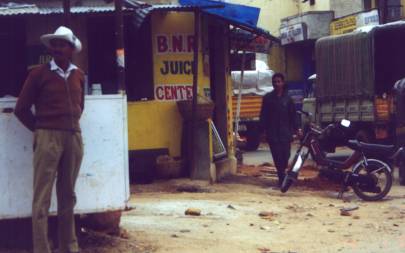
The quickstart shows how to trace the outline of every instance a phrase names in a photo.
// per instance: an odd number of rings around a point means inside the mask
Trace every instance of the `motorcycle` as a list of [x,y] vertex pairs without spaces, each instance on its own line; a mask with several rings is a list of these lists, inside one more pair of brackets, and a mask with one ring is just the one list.
[[[321,167],[320,173],[330,179],[340,183],[341,187],[338,197],[341,198],[346,190],[351,187],[356,195],[362,199],[368,201],[375,201],[383,199],[389,192],[391,188],[393,179],[390,166],[386,163],[378,159],[368,158],[369,154],[392,152],[393,147],[380,145],[363,143],[356,140],[349,140],[347,146],[353,150],[352,154],[344,161],[328,158],[325,151],[322,149],[321,140],[327,140],[333,131],[341,131],[350,127],[350,121],[344,119],[339,123],[331,124],[323,129],[309,121],[305,125],[299,147],[293,159],[292,165],[287,172],[281,187],[281,192],[285,193],[298,178],[299,173],[302,168],[304,163],[310,155],[319,167]],[[311,114],[301,111],[300,113],[310,118]]]

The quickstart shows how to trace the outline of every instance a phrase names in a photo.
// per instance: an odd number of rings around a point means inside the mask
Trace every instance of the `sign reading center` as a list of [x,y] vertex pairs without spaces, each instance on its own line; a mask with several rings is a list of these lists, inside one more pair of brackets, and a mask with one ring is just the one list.
[[190,84],[183,85],[177,84],[165,84],[161,85],[155,85],[155,99],[163,101],[174,101],[187,100],[191,100],[192,98],[192,85]]

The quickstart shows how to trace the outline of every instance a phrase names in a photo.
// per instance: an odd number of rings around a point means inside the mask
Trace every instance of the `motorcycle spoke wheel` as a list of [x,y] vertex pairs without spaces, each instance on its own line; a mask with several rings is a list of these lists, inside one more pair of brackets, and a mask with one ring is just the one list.
[[358,174],[359,176],[368,177],[368,179],[373,181],[373,185],[367,185],[357,182],[352,185],[353,190],[357,196],[367,201],[375,201],[379,200],[383,198],[387,195],[391,188],[393,180],[391,170],[389,166],[383,162],[375,159],[367,159],[367,165],[363,162],[357,164],[353,171],[354,174]]

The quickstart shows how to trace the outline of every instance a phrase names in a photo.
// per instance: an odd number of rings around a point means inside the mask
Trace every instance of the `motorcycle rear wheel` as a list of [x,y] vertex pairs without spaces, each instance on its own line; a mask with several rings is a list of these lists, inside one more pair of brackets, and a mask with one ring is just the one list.
[[[389,165],[379,160],[375,159],[367,159],[367,166],[362,162],[358,163],[353,170],[353,173],[364,176],[369,176],[375,181],[375,185],[371,186],[381,190],[377,192],[371,192],[365,188],[370,187],[370,186],[365,186],[358,182],[352,185],[353,190],[357,196],[364,200],[369,201],[377,201],[383,199],[389,192],[392,186],[393,179],[392,175],[392,171]],[[380,176],[382,176],[386,179],[384,181],[380,180]]]

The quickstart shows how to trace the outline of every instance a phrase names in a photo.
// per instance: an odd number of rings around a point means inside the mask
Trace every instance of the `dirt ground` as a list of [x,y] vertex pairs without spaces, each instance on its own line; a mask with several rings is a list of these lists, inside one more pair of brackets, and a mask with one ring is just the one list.
[[[130,202],[133,209],[122,214],[121,225],[124,235],[112,236],[97,232],[86,232],[80,241],[84,253],[119,253],[151,253],[244,252],[273,253],[315,253],[319,252],[370,253],[396,253],[405,252],[405,187],[395,185],[384,201],[374,202],[365,202],[359,199],[350,191],[346,193],[343,199],[337,199],[337,186],[317,178],[315,171],[308,168],[296,186],[292,186],[291,190],[284,194],[273,188],[276,184],[273,167],[266,166],[246,166],[239,169],[238,175],[231,176],[213,185],[206,182],[181,179],[157,182],[147,185],[131,185],[132,196]],[[201,216],[184,215],[187,208],[195,208],[201,211]],[[356,208],[345,215],[341,215],[340,208]],[[25,253],[30,251],[18,250],[0,250],[0,252]]]

